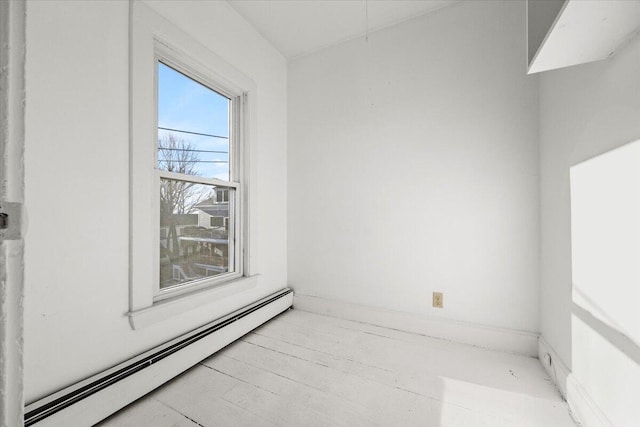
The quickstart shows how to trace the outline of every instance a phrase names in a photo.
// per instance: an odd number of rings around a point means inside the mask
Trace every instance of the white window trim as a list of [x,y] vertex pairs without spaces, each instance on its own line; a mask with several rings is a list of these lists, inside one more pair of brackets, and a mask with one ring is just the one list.
[[[256,175],[249,156],[255,133],[255,120],[250,120],[254,115],[256,104],[255,82],[169,21],[139,1],[132,1],[130,13],[130,228],[129,318],[131,326],[135,329],[211,302],[212,298],[221,298],[245,291],[247,286],[256,287],[257,264],[255,239],[250,237],[255,233],[256,217],[251,209],[255,195],[251,190],[251,177]],[[224,280],[206,280],[158,294],[159,240],[159,183],[161,175],[169,177],[171,173],[157,171],[157,82],[155,78],[158,59],[170,66],[174,66],[226,96],[241,101],[232,103],[233,108],[243,108],[233,112],[241,117],[236,130],[240,143],[233,158],[235,173],[229,180],[236,182],[240,225],[236,239],[243,251],[236,254],[240,263],[238,273],[225,275]],[[229,182],[213,179],[204,179],[208,184],[232,187]],[[199,176],[196,181],[204,181]]]
[[[199,279],[188,283],[160,290],[159,283],[159,257],[154,257],[154,302],[171,298],[201,289],[219,285],[225,282],[243,277],[243,261],[242,250],[244,246],[243,235],[243,212],[242,189],[240,183],[243,174],[242,165],[243,132],[241,127],[242,119],[245,109],[245,92],[235,88],[226,88],[212,78],[211,70],[204,70],[185,54],[168,47],[166,43],[154,39],[155,66],[154,70],[155,80],[154,105],[157,109],[158,101],[157,63],[160,62],[183,74],[188,78],[198,82],[226,97],[230,100],[230,113],[233,118],[230,129],[229,162],[229,181],[219,179],[185,175],[157,169],[157,145],[154,146],[154,167],[156,171],[156,188],[160,189],[160,180],[164,178],[180,181],[186,181],[235,189],[234,203],[230,203],[229,251],[233,267],[233,271],[213,277]],[[155,193],[154,206],[159,206],[159,193],[157,189]],[[155,246],[160,247],[159,232],[155,236],[156,241]],[[154,130],[158,127],[156,111]],[[237,228],[235,222],[236,218],[240,219],[240,223]],[[159,230],[159,215],[156,215],[158,226]],[[158,143],[155,137],[153,143]]]

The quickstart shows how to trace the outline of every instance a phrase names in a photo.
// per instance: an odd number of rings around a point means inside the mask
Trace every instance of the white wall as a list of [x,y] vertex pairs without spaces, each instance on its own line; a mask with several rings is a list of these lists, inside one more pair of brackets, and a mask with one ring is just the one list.
[[604,62],[584,65],[542,74],[540,87],[541,157],[541,204],[542,250],[541,269],[542,305],[541,328],[543,336],[559,353],[570,367],[571,261],[569,167],[582,161],[637,139],[640,134],[640,122],[637,115],[640,110],[640,81],[636,78],[640,70],[640,39],[636,39],[613,58]]
[[132,331],[126,316],[129,304],[128,263],[129,180],[128,99],[128,2],[96,1],[86,2],[28,1],[27,8],[26,208],[30,219],[26,241],[25,353],[25,399],[29,402],[119,362],[222,315],[286,285],[286,61],[224,2],[153,2],[151,6],[254,81],[257,87],[257,134],[256,149],[252,156],[257,197],[256,214],[260,281],[257,287],[136,331]]
[[[538,84],[536,76],[526,76],[525,2],[492,1],[462,3],[369,35],[368,42],[360,38],[289,62],[288,234],[289,282],[296,292],[354,303],[487,325],[533,331],[538,331],[539,295],[538,282],[539,254],[538,187]],[[431,308],[431,291],[444,292],[444,309]]]
[[[571,166],[640,138],[640,38],[636,38],[609,60],[542,74],[540,86],[541,186],[541,301],[541,332],[545,339],[573,371],[574,376],[613,424],[617,426],[633,425],[637,419],[629,418],[630,413],[637,410],[637,406],[629,401],[629,396],[636,396],[640,393],[639,384],[632,379],[640,376],[640,367],[626,354],[609,342],[619,341],[619,331],[608,330],[587,310],[572,302],[571,217],[569,171]],[[630,345],[631,351],[640,354],[638,346]],[[599,286],[616,289],[607,281]],[[626,297],[634,298],[632,292]],[[612,298],[625,298],[619,295]]]
[[570,175],[571,210],[572,268],[573,302],[590,312],[606,325],[617,330],[630,339],[640,344],[640,312],[637,305],[640,300],[640,222],[640,139],[624,146],[593,158],[572,167]]

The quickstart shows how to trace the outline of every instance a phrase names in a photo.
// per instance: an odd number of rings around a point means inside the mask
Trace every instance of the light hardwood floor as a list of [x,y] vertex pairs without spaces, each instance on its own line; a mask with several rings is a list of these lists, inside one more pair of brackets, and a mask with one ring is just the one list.
[[500,426],[571,427],[575,425],[557,390],[536,359],[497,352],[370,325],[294,310],[289,310],[103,422],[100,427],[128,426],[143,427],[186,426],[362,426],[493,427]]

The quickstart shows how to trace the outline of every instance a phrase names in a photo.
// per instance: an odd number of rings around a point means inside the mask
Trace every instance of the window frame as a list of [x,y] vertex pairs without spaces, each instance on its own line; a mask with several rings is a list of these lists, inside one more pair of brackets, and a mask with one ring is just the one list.
[[[154,44],[154,53],[155,71],[154,75],[155,89],[154,93],[155,115],[154,126],[156,130],[156,135],[154,147],[154,168],[156,175],[156,189],[154,207],[157,217],[158,231],[160,227],[160,205],[159,192],[162,178],[167,179],[215,186],[216,188],[234,189],[233,201],[229,200],[229,248],[228,253],[233,255],[232,261],[233,271],[215,276],[203,278],[161,289],[159,273],[160,267],[160,234],[156,233],[156,247],[158,251],[154,259],[154,302],[160,301],[203,288],[212,287],[231,280],[237,279],[243,276],[243,233],[242,208],[241,165],[242,130],[241,126],[244,109],[244,93],[238,93],[227,88],[208,75],[206,70],[197,69],[190,65],[184,63],[184,55],[180,58],[162,42],[157,40]],[[158,122],[158,63],[166,65],[184,76],[229,99],[229,117],[229,181],[160,170],[158,166],[158,140],[157,136]]]
[[[255,82],[216,53],[142,2],[134,1],[130,3],[129,90],[129,234],[129,309],[126,315],[133,330],[142,328],[206,305],[222,307],[260,283],[257,230],[259,222],[256,210],[257,194],[251,190],[257,176],[256,163],[251,161],[252,148],[255,144],[256,126],[257,91]],[[238,99],[231,113],[239,116],[235,131],[239,136],[235,159],[235,175],[229,178],[239,184],[236,193],[239,227],[236,237],[239,254],[237,258],[241,264],[238,275],[221,280],[203,283],[198,286],[185,286],[183,290],[157,297],[156,290],[159,286],[159,208],[159,176],[157,170],[157,56],[162,57],[165,63],[201,83],[226,96]],[[214,183],[228,186],[227,181]]]

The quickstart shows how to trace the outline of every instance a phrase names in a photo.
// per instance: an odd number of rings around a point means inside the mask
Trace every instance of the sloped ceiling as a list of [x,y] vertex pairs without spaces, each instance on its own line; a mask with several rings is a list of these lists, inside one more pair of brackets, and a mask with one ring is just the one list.
[[299,56],[364,35],[366,31],[371,32],[456,3],[461,0],[287,0],[228,0],[231,6],[251,24],[274,46],[287,58]]

